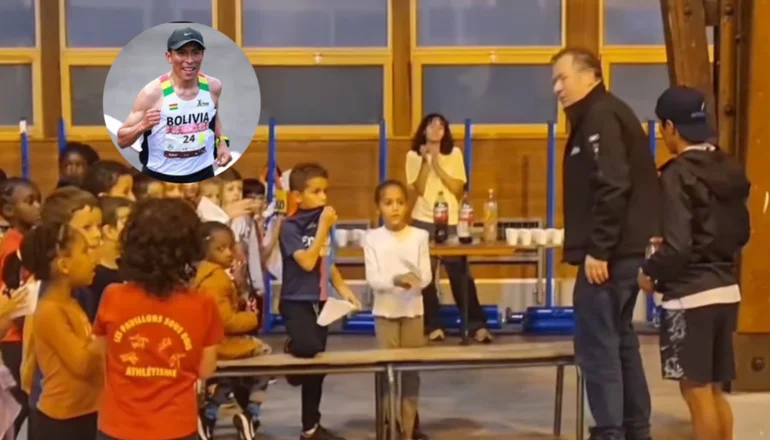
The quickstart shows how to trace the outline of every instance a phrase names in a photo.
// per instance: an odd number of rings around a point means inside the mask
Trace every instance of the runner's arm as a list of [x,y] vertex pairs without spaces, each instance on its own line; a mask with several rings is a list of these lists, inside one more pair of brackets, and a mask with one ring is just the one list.
[[126,148],[134,144],[144,132],[151,128],[146,125],[144,120],[145,112],[150,109],[157,98],[144,87],[137,97],[130,113],[117,133],[117,143],[120,148]]
[[220,116],[219,105],[219,100],[221,96],[222,88],[222,82],[212,77],[208,77],[209,83],[210,91],[212,98],[213,103],[217,110],[215,117],[215,121],[214,132],[216,139],[222,136],[224,132]]

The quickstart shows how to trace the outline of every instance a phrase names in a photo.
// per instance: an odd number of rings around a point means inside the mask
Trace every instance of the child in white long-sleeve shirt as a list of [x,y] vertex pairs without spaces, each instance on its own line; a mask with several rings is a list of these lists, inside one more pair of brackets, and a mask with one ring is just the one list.
[[[424,333],[422,290],[432,281],[429,252],[429,235],[426,231],[409,226],[406,221],[407,211],[407,188],[399,181],[389,180],[379,185],[375,192],[375,200],[384,225],[367,233],[364,240],[366,279],[374,294],[373,314],[375,315],[376,337],[380,348],[417,348],[426,345]],[[417,372],[404,372],[402,376],[402,389],[401,422],[405,439],[412,440],[426,437],[415,430],[420,380]]]

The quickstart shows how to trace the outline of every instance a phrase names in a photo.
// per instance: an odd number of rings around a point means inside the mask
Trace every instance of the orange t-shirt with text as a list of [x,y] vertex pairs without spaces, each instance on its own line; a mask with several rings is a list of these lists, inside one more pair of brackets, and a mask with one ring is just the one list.
[[203,349],[216,345],[224,338],[224,331],[215,303],[206,295],[193,291],[181,291],[164,300],[151,296],[141,287],[132,283],[110,285],[104,292],[93,328],[93,333],[106,339],[106,364],[105,385],[99,416],[99,430],[112,437],[133,440],[163,440],[188,436],[197,432],[197,399],[195,389]]

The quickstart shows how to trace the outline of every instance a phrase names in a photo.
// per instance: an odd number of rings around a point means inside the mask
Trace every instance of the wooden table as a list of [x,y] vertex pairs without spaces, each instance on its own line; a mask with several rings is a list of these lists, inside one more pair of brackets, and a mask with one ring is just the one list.
[[[510,245],[504,241],[494,242],[495,243],[477,242],[470,244],[453,243],[431,244],[430,251],[431,256],[439,258],[446,257],[495,257],[510,256],[518,250],[535,250],[542,251],[544,246],[534,245],[530,246]],[[460,296],[463,300],[463,304],[459,305],[462,313],[461,326],[461,345],[470,345],[468,329],[468,283],[465,279],[461,284],[462,291]],[[363,259],[363,249],[359,246],[354,245],[340,248],[335,251],[337,260]],[[538,290],[542,282],[542,271],[538,271]]]
[[578,440],[583,440],[584,424],[584,379],[575,362],[573,343],[569,342],[520,342],[518,343],[468,347],[446,346],[431,346],[413,349],[378,349],[324,352],[311,359],[300,359],[287,354],[276,354],[237,360],[219,361],[214,377],[264,377],[290,375],[375,373],[376,432],[378,440],[397,439],[396,417],[391,416],[385,433],[383,398],[387,397],[388,408],[391,415],[397,414],[397,376],[404,371],[426,371],[532,367],[539,366],[557,366],[555,393],[553,431],[556,438],[561,435],[564,374],[564,366],[575,366],[577,374],[576,423],[576,436]]

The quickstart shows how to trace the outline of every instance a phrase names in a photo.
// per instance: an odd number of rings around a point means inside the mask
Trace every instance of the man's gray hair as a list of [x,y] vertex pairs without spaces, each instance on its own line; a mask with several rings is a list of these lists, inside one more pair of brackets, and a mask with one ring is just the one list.
[[555,63],[566,56],[571,56],[574,64],[575,64],[582,70],[589,70],[593,72],[597,80],[603,80],[603,73],[600,59],[591,51],[585,48],[573,47],[566,47],[554,55],[551,60],[551,63]]

